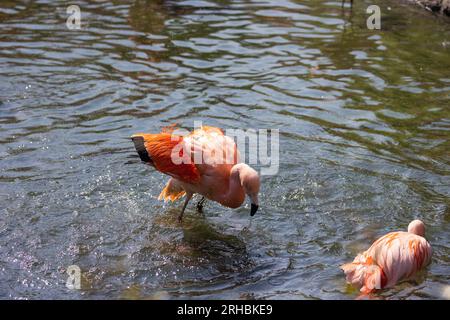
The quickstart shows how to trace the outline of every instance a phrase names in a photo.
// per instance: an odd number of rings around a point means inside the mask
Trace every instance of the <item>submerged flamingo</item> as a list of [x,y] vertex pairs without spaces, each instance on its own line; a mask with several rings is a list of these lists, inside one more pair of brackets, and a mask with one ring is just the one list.
[[347,282],[358,287],[362,293],[366,294],[374,291],[378,289],[393,287],[397,282],[410,278],[418,271],[430,263],[432,252],[431,246],[424,237],[425,233],[425,227],[422,221],[418,220],[413,220],[408,227],[408,232],[392,232],[385,235],[374,242],[370,248],[361,254],[357,255],[353,262],[342,265],[341,268],[345,273]]
[[203,126],[199,129],[195,130],[186,136],[177,135],[173,132],[164,131],[157,134],[146,134],[142,133],[134,134],[131,138],[142,161],[153,166],[159,171],[171,176],[165,187],[159,195],[159,200],[174,201],[186,195],[185,201],[178,219],[181,222],[186,206],[195,193],[204,196],[197,205],[197,209],[201,211],[206,198],[231,208],[236,208],[242,205],[247,194],[251,201],[251,217],[258,211],[258,195],[260,187],[260,181],[258,173],[248,165],[239,162],[239,153],[233,139],[225,135],[221,129],[207,126]]

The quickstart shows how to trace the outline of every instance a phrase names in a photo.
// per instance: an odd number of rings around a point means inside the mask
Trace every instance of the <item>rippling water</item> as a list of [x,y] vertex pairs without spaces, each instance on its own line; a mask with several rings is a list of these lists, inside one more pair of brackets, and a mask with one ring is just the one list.
[[[253,1],[249,0],[185,1],[141,0],[75,1],[81,7],[82,30],[67,30],[65,1],[6,1],[0,3],[0,298],[237,298],[298,299],[311,298],[354,299],[359,293],[347,286],[338,265],[350,260],[383,233],[406,228],[411,219],[420,218],[428,225],[427,236],[434,249],[432,264],[416,279],[377,294],[383,298],[449,298],[450,140],[450,22],[416,8],[385,1],[374,1],[382,8],[382,31],[366,29],[367,1],[356,1],[353,10],[337,1]],[[247,208],[231,210],[209,202],[202,217],[191,204],[182,227],[175,220],[181,204],[164,204],[156,199],[167,178],[141,164],[128,137],[138,131],[154,131],[175,122],[189,129],[195,120],[224,128],[280,128],[281,160],[279,175],[263,177],[261,210],[250,222]],[[74,264],[82,269],[82,291],[67,290],[65,268]]]

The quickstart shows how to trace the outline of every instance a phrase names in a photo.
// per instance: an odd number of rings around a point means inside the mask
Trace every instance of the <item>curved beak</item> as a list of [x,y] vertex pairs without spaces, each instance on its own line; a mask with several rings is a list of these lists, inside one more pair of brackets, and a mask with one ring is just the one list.
[[251,210],[250,215],[253,216],[255,215],[259,207],[259,206],[253,203],[251,203]]

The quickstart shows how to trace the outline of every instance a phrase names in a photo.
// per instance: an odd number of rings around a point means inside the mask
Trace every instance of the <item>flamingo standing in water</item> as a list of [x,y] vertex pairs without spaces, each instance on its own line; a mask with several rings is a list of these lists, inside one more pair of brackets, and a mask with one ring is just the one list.
[[418,271],[430,263],[432,252],[431,246],[424,237],[425,233],[425,227],[422,221],[418,220],[413,220],[408,227],[408,232],[392,232],[385,235],[375,241],[369,249],[362,253],[357,255],[353,262],[342,265],[341,268],[345,273],[347,282],[358,287],[362,293],[367,294],[379,289],[392,287],[398,282],[410,278]]
[[142,133],[134,134],[131,138],[142,161],[151,165],[159,171],[171,176],[165,187],[159,195],[159,200],[174,201],[182,197],[186,196],[181,212],[177,220],[182,221],[183,214],[189,201],[195,193],[203,196],[197,205],[197,210],[201,211],[206,198],[231,208],[236,208],[242,205],[247,194],[251,201],[251,217],[258,211],[258,195],[260,187],[260,181],[258,173],[248,165],[239,162],[239,153],[233,139],[225,135],[221,129],[202,125],[201,129],[196,129],[187,136],[177,135],[173,132],[164,131],[157,134],[146,134]]

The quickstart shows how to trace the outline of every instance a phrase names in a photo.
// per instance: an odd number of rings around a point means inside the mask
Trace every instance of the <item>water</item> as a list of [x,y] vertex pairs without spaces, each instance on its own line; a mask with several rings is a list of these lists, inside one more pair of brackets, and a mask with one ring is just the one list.
[[[42,1],[1,1],[0,15],[0,297],[17,299],[174,298],[354,299],[359,292],[347,286],[338,265],[351,260],[379,236],[393,230],[404,230],[412,219],[421,218],[428,227],[427,236],[434,249],[432,264],[414,280],[379,293],[376,297],[395,299],[449,299],[450,145],[450,25],[448,19],[436,17],[416,7],[377,0],[382,9],[382,31],[366,29],[367,1],[356,1],[353,10],[337,1],[210,1],[76,1],[81,8],[82,30],[66,29],[66,2]],[[248,206],[233,210],[208,202],[203,216],[195,212],[195,205],[189,206],[182,227],[175,220],[182,203],[164,204],[156,199],[167,178],[141,164],[128,137],[135,132],[155,131],[174,122],[191,129],[195,120],[224,128],[280,128],[281,160],[279,175],[263,177],[261,209],[250,222]],[[82,290],[66,289],[66,268],[76,264],[82,269]]]

